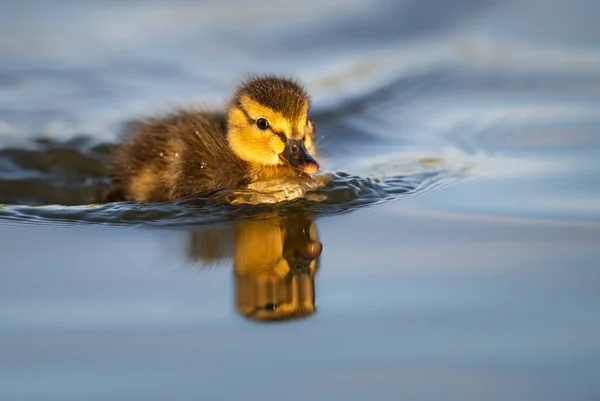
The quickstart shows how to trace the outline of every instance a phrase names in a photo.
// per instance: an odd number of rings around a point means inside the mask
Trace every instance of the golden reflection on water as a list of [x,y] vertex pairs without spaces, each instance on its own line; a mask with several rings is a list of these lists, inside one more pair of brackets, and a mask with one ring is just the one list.
[[256,321],[273,321],[302,318],[312,315],[315,311],[315,276],[318,270],[322,248],[314,219],[300,212],[284,217],[264,214],[260,220],[234,222],[231,227],[202,229],[191,233],[187,250],[189,259],[206,264],[231,258],[233,262],[235,285],[236,307],[239,314]]

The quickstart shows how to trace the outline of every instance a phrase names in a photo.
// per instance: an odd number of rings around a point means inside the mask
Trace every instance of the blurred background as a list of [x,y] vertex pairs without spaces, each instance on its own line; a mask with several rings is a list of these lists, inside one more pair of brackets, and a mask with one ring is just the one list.
[[[600,318],[600,23],[600,2],[594,0],[456,1],[377,0],[237,1],[0,0],[0,400],[306,399],[335,400],[389,399],[458,400],[599,400]],[[127,120],[160,114],[180,106],[222,108],[241,78],[264,73],[293,76],[303,82],[311,95],[324,168],[338,177],[332,185],[304,202],[264,210],[266,224],[253,224],[249,211],[206,205],[202,200],[158,205],[136,204],[97,205],[98,195],[108,184],[106,164]],[[251,261],[297,266],[296,273],[264,281]],[[263,258],[251,239],[266,238]]]
[[[302,2],[249,1],[28,1],[24,2],[2,1],[1,33],[2,87],[0,102],[3,139],[45,134],[55,138],[83,134],[108,137],[115,134],[115,123],[183,103],[217,104],[225,100],[240,79],[252,73],[273,73],[294,76],[306,83],[318,107],[331,107],[354,96],[365,96],[402,80],[414,82],[395,96],[414,109],[427,91],[436,86],[435,102],[458,97],[471,102],[444,112],[457,114],[501,94],[513,96],[510,106],[521,109],[531,105],[531,96],[546,93],[548,106],[570,101],[571,109],[578,105],[579,112],[592,111],[592,103],[580,104],[582,95],[596,93],[599,58],[597,51],[599,28],[596,22],[600,6],[593,1],[451,1],[362,1],[330,0]],[[407,106],[391,108],[392,118],[406,112]],[[375,124],[369,130],[381,134],[384,128]],[[577,97],[576,88],[589,90]],[[460,94],[452,87],[461,86]]]

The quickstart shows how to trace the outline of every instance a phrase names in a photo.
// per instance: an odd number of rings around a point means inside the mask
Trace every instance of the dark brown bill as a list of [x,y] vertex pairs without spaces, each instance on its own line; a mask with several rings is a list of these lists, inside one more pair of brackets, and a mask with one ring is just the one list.
[[286,160],[289,164],[299,169],[308,174],[315,174],[319,169],[319,164],[307,151],[302,140],[295,140],[287,139],[286,146],[284,151],[281,155],[282,159]]

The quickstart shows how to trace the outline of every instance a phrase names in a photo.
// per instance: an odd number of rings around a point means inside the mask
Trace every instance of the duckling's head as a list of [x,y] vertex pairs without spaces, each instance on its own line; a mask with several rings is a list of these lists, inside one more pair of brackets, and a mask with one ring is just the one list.
[[303,88],[296,81],[275,77],[258,77],[250,79],[243,83],[231,102],[228,113],[228,139],[230,147],[238,157],[252,164],[264,166],[290,165],[308,174],[316,173],[320,167],[314,157],[315,151],[313,123],[308,119],[310,100]]

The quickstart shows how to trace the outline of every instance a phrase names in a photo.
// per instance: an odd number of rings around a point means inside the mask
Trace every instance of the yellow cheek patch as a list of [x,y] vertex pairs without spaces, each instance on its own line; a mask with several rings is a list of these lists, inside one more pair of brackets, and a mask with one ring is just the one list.
[[259,118],[266,118],[274,131],[283,133],[288,137],[290,137],[292,132],[292,127],[290,123],[282,114],[260,104],[244,94],[240,99],[241,104],[244,109],[252,119],[256,120]]
[[235,108],[230,111],[229,116],[229,124],[233,126],[245,126],[249,123],[247,123],[247,119],[243,111],[237,108]]
[[279,154],[280,153],[284,151],[285,147],[285,145],[279,137],[275,137],[275,136],[271,139],[270,144],[271,146],[274,151]]
[[307,126],[308,104],[304,104],[301,108],[300,117],[296,122],[296,128],[298,133],[301,133],[305,131],[307,127]]

